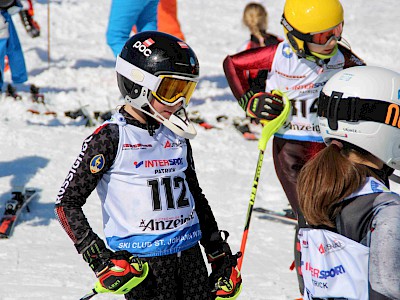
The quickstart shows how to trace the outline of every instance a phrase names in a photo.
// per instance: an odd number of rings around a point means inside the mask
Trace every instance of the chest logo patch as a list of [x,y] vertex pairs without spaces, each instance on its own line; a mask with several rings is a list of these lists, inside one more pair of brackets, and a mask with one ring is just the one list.
[[282,50],[282,55],[286,58],[291,58],[293,56],[293,52],[291,50],[289,45],[288,44],[284,44]]
[[101,154],[97,154],[91,159],[90,164],[90,170],[92,174],[100,172],[103,168],[105,164],[105,159],[103,155]]

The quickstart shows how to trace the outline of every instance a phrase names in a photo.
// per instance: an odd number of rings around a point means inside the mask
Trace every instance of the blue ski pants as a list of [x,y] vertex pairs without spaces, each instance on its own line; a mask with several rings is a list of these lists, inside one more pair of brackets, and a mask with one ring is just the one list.
[[17,84],[27,81],[28,77],[25,62],[23,51],[18,37],[17,32],[11,17],[7,11],[3,10],[2,9],[1,14],[5,21],[5,24],[0,24],[2,27],[0,37],[0,69],[1,73],[0,80],[0,88],[2,88],[4,81],[4,67],[5,69],[4,59],[7,54],[8,58],[12,82]]
[[115,57],[120,53],[125,43],[129,38],[133,26],[136,25],[137,32],[153,30],[157,30],[157,9],[159,0],[112,0],[106,37],[107,43],[113,52]]

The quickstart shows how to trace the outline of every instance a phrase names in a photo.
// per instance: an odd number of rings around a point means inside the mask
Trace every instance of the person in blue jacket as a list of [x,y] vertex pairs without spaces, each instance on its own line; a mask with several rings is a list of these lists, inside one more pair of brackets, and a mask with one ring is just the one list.
[[137,32],[157,30],[157,9],[159,0],[132,0],[128,1],[124,0],[112,0],[106,36],[107,43],[113,52],[116,58],[129,38],[133,26],[136,26]]
[[0,88],[2,88],[4,81],[4,70],[5,66],[4,59],[7,54],[8,57],[9,65],[12,66],[11,71],[11,78],[13,83],[18,84],[26,82],[28,78],[24,56],[17,32],[12,19],[11,15],[18,12],[21,7],[18,1],[3,1],[0,4],[0,14],[1,12],[0,21],[0,70],[1,74],[0,79]]

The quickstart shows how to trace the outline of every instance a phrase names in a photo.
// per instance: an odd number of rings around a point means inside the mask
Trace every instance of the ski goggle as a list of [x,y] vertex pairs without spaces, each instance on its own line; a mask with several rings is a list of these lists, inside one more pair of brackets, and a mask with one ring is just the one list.
[[305,42],[312,43],[312,44],[324,47],[330,43],[333,39],[340,40],[343,29],[344,21],[335,26],[327,30],[322,31],[318,32],[308,33],[303,33],[295,29],[286,19],[284,15],[282,15],[281,23],[288,32],[295,37]]
[[161,80],[156,90],[154,92],[152,89],[152,94],[156,100],[164,104],[169,106],[173,106],[184,98],[186,106],[188,104],[197,84],[197,80],[191,79],[184,77],[176,75],[160,75],[158,76]]
[[310,43],[318,45],[325,46],[329,44],[333,39],[339,40],[343,31],[343,22],[341,22],[341,23],[334,27],[330,29],[323,32],[314,33],[310,33],[311,39]]
[[122,58],[118,55],[115,69],[120,74],[131,81],[140,85],[150,90],[154,98],[158,101],[169,106],[173,106],[180,101],[185,100],[184,106],[188,104],[198,82],[198,78],[193,78],[176,75],[168,75],[164,74],[156,76],[142,69],[135,66]]

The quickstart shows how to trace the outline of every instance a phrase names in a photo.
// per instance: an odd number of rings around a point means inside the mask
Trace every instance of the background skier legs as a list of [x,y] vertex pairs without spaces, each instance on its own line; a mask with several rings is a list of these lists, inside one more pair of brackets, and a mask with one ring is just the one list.
[[181,29],[178,17],[178,13],[177,0],[160,0],[158,7],[158,23],[157,21],[158,30],[172,35],[177,37],[182,40],[186,40],[185,39],[184,35]]
[[19,84],[27,81],[28,77],[22,48],[20,43],[19,38],[10,14],[6,9],[1,9],[1,15],[0,26],[2,27],[0,39],[0,68],[2,75],[0,81],[0,87],[2,88],[4,81],[4,70],[5,64],[4,62],[6,54],[8,57],[8,62],[11,70],[12,78],[13,83]]
[[153,30],[157,30],[157,7],[159,0],[132,0],[128,1],[124,0],[112,0],[106,36],[107,42],[113,52],[115,57],[120,53],[125,43],[129,38],[133,26],[135,25],[138,32]]

